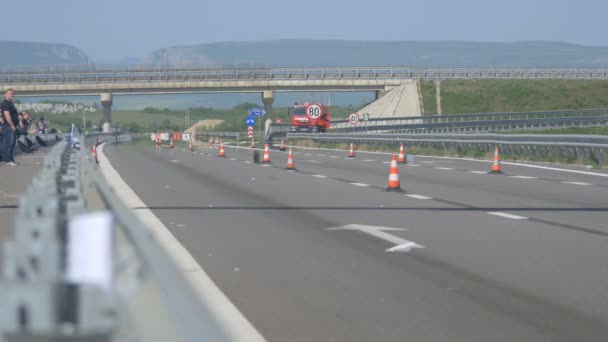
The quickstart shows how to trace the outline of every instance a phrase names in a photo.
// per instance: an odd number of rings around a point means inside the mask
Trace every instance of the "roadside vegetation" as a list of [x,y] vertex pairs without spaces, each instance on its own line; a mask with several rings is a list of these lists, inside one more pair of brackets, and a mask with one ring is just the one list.
[[[608,108],[608,81],[554,80],[449,80],[441,82],[441,100],[442,114],[455,114],[497,112],[513,112],[578,109]],[[431,81],[424,81],[421,85],[424,107],[426,115],[437,115],[435,84]]]

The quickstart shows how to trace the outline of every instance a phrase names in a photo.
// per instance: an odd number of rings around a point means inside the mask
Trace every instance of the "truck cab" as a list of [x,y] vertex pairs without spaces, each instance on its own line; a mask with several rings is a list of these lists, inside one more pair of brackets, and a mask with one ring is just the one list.
[[324,133],[330,126],[330,110],[329,106],[316,103],[304,103],[302,104],[296,103],[290,108],[289,106],[288,113],[291,119],[291,125],[290,132],[297,132],[316,133],[320,132]]

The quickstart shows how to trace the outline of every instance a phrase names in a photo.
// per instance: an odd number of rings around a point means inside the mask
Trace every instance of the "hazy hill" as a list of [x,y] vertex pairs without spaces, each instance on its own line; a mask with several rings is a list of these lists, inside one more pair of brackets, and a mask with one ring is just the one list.
[[64,44],[25,42],[0,41],[0,67],[5,66],[43,65],[72,64],[90,64],[91,60],[85,53],[76,47]]
[[168,47],[154,51],[145,59],[144,64],[171,66],[204,65],[213,66],[221,65],[304,66],[326,66],[353,65],[362,66],[379,65],[436,66],[457,66],[466,67],[485,66],[578,67],[587,66],[604,67],[608,66],[608,47],[592,47],[559,42],[537,41],[513,42],[509,43],[450,41],[356,41],[334,40],[271,40],[269,41],[235,42],[221,42],[197,45]]

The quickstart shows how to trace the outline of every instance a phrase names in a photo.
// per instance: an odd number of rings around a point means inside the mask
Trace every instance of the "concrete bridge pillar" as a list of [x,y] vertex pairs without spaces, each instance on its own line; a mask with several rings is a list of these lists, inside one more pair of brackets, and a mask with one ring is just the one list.
[[378,100],[379,99],[386,94],[387,91],[385,90],[379,90],[375,91],[375,100]]
[[103,132],[105,133],[109,133],[110,131],[111,119],[111,108],[113,100],[112,93],[102,93],[100,96],[104,116],[103,117]]
[[262,100],[264,104],[264,109],[269,117],[271,117],[272,111],[272,106],[275,98],[274,97],[274,91],[272,90],[264,90],[262,94]]

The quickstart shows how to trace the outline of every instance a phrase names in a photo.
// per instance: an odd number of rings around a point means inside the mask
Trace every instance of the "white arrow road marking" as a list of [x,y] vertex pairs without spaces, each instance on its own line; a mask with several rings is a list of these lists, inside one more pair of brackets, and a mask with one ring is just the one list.
[[342,226],[329,228],[327,230],[349,230],[360,231],[367,234],[382,240],[395,244],[395,246],[386,250],[386,252],[408,252],[415,248],[423,248],[425,247],[412,241],[407,240],[395,235],[384,232],[387,231],[403,231],[408,230],[403,228],[394,228],[390,227],[374,226],[355,224],[350,224]]

